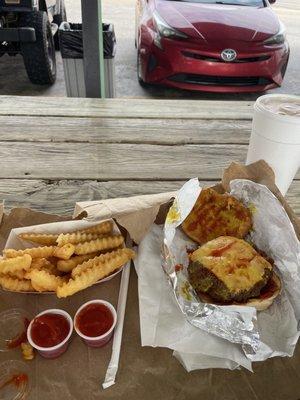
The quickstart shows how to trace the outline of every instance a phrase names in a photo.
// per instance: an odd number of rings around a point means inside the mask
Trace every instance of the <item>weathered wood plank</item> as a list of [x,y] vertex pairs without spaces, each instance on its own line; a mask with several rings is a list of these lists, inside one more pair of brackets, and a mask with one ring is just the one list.
[[[5,199],[5,209],[8,210],[14,207],[27,207],[46,212],[57,214],[72,214],[75,202],[79,201],[96,200],[110,198],[125,197],[144,194],[151,194],[178,190],[185,181],[110,181],[106,182],[88,181],[75,181],[73,180],[51,181],[34,180],[0,179],[0,200]],[[287,200],[297,214],[300,215],[300,181],[295,179],[287,195]],[[201,185],[206,186],[214,185],[216,181],[201,181]]]
[[[244,162],[246,157],[247,146],[243,145],[182,145],[168,146],[141,144],[97,144],[81,143],[79,147],[78,143],[48,143],[0,142],[0,159],[5,160],[0,167],[0,178],[15,178],[66,179],[89,179],[110,180],[176,180],[186,179],[196,176],[204,180],[217,179],[221,176],[223,169],[233,161]],[[300,171],[297,176],[300,177]]]
[[48,116],[90,117],[135,118],[163,118],[167,119],[176,117],[186,119],[194,118],[209,119],[251,119],[253,114],[253,102],[243,101],[228,101],[190,100],[184,101],[180,100],[136,99],[99,99],[77,98],[34,97],[11,96],[0,96],[0,115],[25,115]]
[[246,158],[247,146],[241,145],[197,145],[173,146],[125,144],[95,144],[81,143],[79,147],[78,143],[48,143],[0,142],[0,159],[5,160],[0,169],[0,178],[23,178],[60,179],[88,179],[111,180],[171,180],[186,179],[197,175],[202,179],[217,179],[221,174],[223,169],[233,161],[243,162]]
[[23,116],[0,116],[0,140],[5,141],[48,142],[46,141],[67,142],[114,143],[137,143],[160,144],[186,144],[225,143],[248,144],[251,130],[251,120],[227,120],[167,119],[148,119],[100,118],[39,117]]

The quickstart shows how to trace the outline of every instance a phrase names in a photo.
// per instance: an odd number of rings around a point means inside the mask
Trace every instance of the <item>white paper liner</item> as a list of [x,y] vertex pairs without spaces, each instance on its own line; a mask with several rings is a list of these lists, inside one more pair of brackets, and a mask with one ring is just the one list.
[[292,224],[282,205],[268,188],[248,180],[234,180],[230,182],[231,194],[248,206],[254,207],[253,220],[254,229],[250,233],[248,238],[260,249],[273,259],[277,272],[281,279],[282,285],[282,292],[270,308],[262,312],[257,312],[257,325],[260,338],[260,346],[256,353],[247,355],[253,361],[260,361],[270,357],[279,356],[292,356],[300,333],[298,329],[300,314],[300,244]]
[[[283,291],[269,309],[257,313],[254,308],[238,306],[209,307],[198,300],[187,301],[186,297],[182,299],[180,287],[186,279],[185,271],[176,273],[174,268],[178,263],[187,266],[186,246],[191,247],[195,245],[178,227],[192,208],[200,190],[198,180],[192,179],[184,185],[170,210],[163,235],[160,227],[154,226],[151,231],[144,239],[139,247],[138,257],[135,263],[139,278],[139,298],[142,345],[161,346],[173,349],[177,357],[188,370],[216,365],[215,360],[201,359],[201,355],[209,356],[231,361],[230,363],[222,362],[225,368],[233,368],[240,364],[251,370],[251,361],[262,361],[273,356],[292,356],[299,336],[298,326],[300,301],[300,246],[293,227],[284,209],[278,200],[266,187],[247,180],[236,180],[231,182],[232,194],[256,210],[254,214],[254,229],[249,237],[258,248],[264,251],[275,260],[276,270],[282,281]],[[164,269],[172,284],[167,285],[167,279],[163,280],[163,273],[159,273],[160,255],[160,247],[163,242],[167,260],[164,264]],[[194,315],[198,315],[199,324],[195,322]],[[192,358],[191,354],[198,355]],[[240,353],[235,352],[240,348]]]
[[239,364],[233,361],[226,359],[217,357],[202,355],[191,353],[181,353],[174,350],[173,354],[188,372],[199,369],[206,369],[217,368],[228,369],[232,370],[239,369]]
[[198,329],[188,323],[184,315],[180,310],[173,295],[171,286],[168,282],[162,268],[161,244],[163,240],[163,226],[153,225],[150,231],[139,245],[137,257],[134,262],[138,277],[139,305],[141,338],[142,346],[166,347],[175,351],[174,355],[180,357],[180,362],[189,370],[207,368],[235,368],[240,365],[251,371],[251,362],[246,357],[240,346]]
[[[171,284],[177,302],[185,318],[193,325],[205,331],[234,343],[242,344],[245,353],[249,359],[259,361],[275,355],[288,356],[292,355],[298,338],[297,323],[299,319],[300,295],[300,246],[293,227],[284,209],[278,200],[266,187],[247,180],[236,180],[232,182],[232,194],[256,210],[253,223],[254,228],[249,237],[257,247],[265,252],[274,259],[283,283],[282,293],[269,309],[257,314],[255,308],[240,306],[218,306],[201,302],[188,281],[187,274],[188,259],[185,248],[196,246],[193,242],[183,234],[181,230],[177,229],[191,210],[200,191],[198,179],[192,179],[181,188],[167,216],[164,232],[164,261],[163,266]],[[183,271],[176,271],[178,264],[184,265]]]

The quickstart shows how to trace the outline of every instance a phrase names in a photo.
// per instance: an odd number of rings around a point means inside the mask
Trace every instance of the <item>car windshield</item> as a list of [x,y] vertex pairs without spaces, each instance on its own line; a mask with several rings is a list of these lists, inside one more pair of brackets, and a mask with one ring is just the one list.
[[263,7],[265,6],[264,0],[215,0],[166,0],[169,1],[178,1],[195,3],[212,4],[232,5],[244,6]]

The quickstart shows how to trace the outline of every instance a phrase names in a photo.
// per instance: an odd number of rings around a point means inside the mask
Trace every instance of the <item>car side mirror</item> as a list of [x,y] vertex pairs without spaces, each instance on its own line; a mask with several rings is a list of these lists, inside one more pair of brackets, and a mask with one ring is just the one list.
[[275,0],[269,0],[270,5],[271,4],[273,4],[277,1]]

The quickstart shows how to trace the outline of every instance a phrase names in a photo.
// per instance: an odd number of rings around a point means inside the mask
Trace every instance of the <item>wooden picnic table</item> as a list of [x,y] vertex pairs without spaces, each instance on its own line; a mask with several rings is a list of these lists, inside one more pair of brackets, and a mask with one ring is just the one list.
[[[72,213],[75,201],[89,200],[177,190],[188,178],[198,176],[201,182],[209,185],[220,180],[223,170],[232,161],[245,161],[251,126],[253,103],[244,101],[157,100],[141,99],[86,99],[0,96],[0,153],[1,157],[0,180],[0,199],[5,199],[6,209],[15,206],[27,206],[44,211],[62,214]],[[288,201],[296,212],[300,215],[300,171],[287,194]]]
[[[17,206],[26,207],[57,214],[72,214],[76,200],[80,201],[170,191],[178,188],[189,178],[198,176],[203,184],[210,185],[220,180],[223,170],[233,161],[245,161],[251,128],[252,102],[119,99],[112,100],[0,96],[0,200],[5,199],[7,209]],[[192,400],[196,399],[249,400],[300,399],[299,369],[300,347],[296,347],[294,358],[273,358],[254,366],[254,374],[244,370],[236,371],[209,369],[187,373],[167,348],[141,347],[136,273],[132,272],[129,287],[121,355],[116,385],[104,391],[100,387],[110,356],[111,346],[89,352],[75,334],[67,352],[61,359],[48,361],[38,357],[29,365],[32,375],[32,392],[29,398],[33,400],[47,399],[141,399]],[[47,308],[63,308],[74,314],[83,301],[99,297],[104,298],[116,305],[120,277],[99,286],[94,286],[68,299],[57,299],[53,296],[19,295],[0,291],[0,311],[14,307],[35,309],[35,313]],[[291,206],[300,215],[300,175],[299,172],[287,196]],[[16,209],[14,217],[19,217],[22,226],[32,225],[32,212]],[[20,358],[19,352],[0,352],[0,361]],[[43,222],[56,220],[54,216],[43,216]],[[8,234],[10,226],[6,221],[5,228]],[[82,369],[82,365],[89,365],[86,371]],[[51,379],[47,376],[51,368]]]

